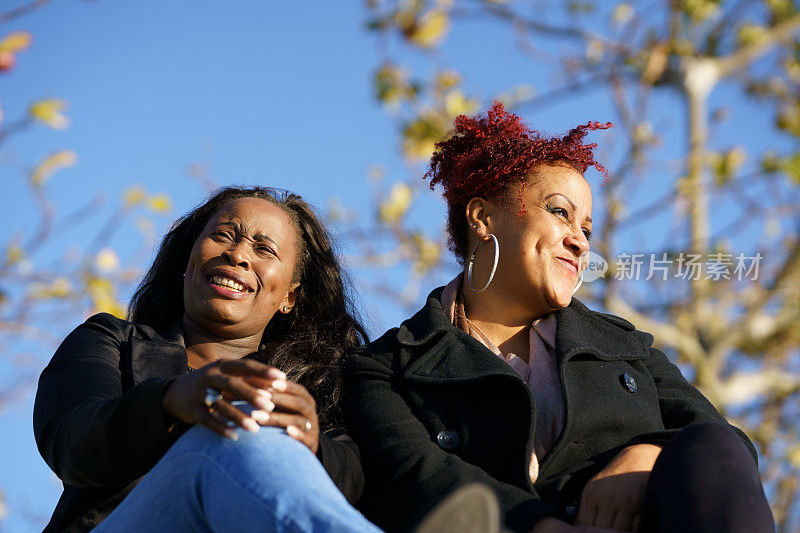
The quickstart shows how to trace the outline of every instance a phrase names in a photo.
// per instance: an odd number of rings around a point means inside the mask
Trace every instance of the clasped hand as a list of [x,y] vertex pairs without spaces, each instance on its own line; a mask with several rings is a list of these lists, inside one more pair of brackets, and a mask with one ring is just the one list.
[[639,530],[641,510],[650,473],[661,450],[660,446],[648,444],[638,444],[625,448],[611,460],[609,464],[588,481],[582,493],[578,514],[574,526],[569,525],[554,518],[544,518],[534,528],[532,533],[596,533],[617,531],[634,532]]
[[581,498],[576,524],[580,526],[589,526],[610,528],[617,531],[638,531],[642,506],[645,492],[650,473],[661,450],[660,446],[649,444],[638,444],[625,448],[585,485]]
[[[319,428],[315,401],[308,391],[301,385],[286,379],[285,374],[277,369],[249,359],[216,361],[185,375],[174,378],[166,388],[162,402],[163,408],[169,416],[190,424],[201,424],[225,437],[236,439],[236,433],[233,426],[237,426],[255,433],[261,425],[285,428],[290,436],[303,443],[316,454],[319,443]],[[223,397],[208,408],[204,400],[208,388],[218,390]],[[232,404],[233,400],[244,400],[256,408],[248,415]]]

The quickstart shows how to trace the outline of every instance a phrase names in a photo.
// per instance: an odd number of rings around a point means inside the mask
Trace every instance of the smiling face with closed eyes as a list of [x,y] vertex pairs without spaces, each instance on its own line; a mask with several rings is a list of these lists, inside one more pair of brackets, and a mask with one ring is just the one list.
[[296,223],[281,207],[267,200],[256,198],[241,198],[224,205],[211,217],[192,248],[186,268],[184,282],[184,303],[185,315],[204,330],[217,337],[231,339],[260,336],[275,312],[288,313],[294,304],[298,282],[295,278],[300,243],[300,239]]

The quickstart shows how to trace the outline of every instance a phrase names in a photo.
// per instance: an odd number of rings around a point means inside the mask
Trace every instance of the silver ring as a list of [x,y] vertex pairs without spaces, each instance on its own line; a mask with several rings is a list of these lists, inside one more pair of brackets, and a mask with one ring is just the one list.
[[223,399],[223,395],[217,390],[212,388],[206,388],[205,395],[203,401],[207,408],[211,409],[216,402]]
[[306,419],[305,424],[305,432],[307,432],[311,430],[312,426],[312,424],[310,420]]

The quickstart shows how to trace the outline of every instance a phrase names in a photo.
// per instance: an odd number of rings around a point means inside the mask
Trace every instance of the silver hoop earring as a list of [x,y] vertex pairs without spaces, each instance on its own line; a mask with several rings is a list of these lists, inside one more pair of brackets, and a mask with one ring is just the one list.
[[572,292],[572,295],[574,295],[578,290],[582,284],[583,280],[583,272],[581,271],[579,275],[579,279],[577,284],[574,288]]
[[499,259],[499,242],[493,234],[489,233],[488,236],[493,240],[494,248],[494,256],[493,265],[488,279],[484,286],[479,289],[474,289],[472,282],[472,277],[474,260],[480,245],[484,242],[483,239],[479,240],[473,249],[469,259],[467,275],[469,288],[474,292],[479,293],[484,291],[492,281],[495,274]]

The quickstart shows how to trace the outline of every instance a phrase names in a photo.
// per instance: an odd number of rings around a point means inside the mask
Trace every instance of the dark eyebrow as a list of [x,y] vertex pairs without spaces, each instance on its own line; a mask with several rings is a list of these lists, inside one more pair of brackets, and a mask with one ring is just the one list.
[[[576,206],[568,197],[561,193],[553,193],[545,197],[545,201],[553,196],[560,196],[564,198],[570,205],[574,211],[578,210]],[[586,220],[590,223],[592,223],[592,218],[587,216]]]
[[[218,223],[217,226],[232,226],[234,230],[237,234],[243,235],[247,235],[249,229],[237,221],[227,221]],[[278,249],[278,251],[281,251],[281,248],[278,243],[266,235],[258,233],[260,234],[255,234],[252,238],[252,240],[263,242],[269,242],[275,245]]]

